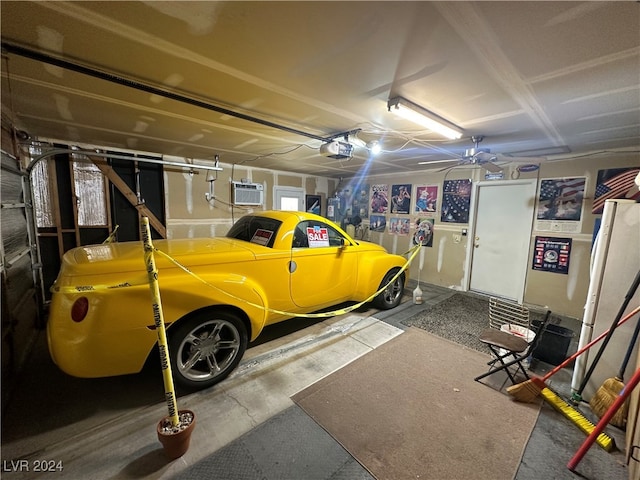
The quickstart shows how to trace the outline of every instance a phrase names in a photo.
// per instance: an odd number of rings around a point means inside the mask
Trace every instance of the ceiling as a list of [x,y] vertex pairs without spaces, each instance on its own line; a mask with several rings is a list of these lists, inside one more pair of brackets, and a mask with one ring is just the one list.
[[[640,2],[419,2],[328,2],[187,2],[179,1],[105,2],[1,1],[3,115],[33,138],[207,160],[219,154],[220,162],[332,177],[346,177],[359,174],[406,174],[457,160],[472,146],[471,136],[484,135],[482,146],[496,153],[524,156],[551,153],[550,159],[581,159],[601,152],[640,151]],[[400,95],[463,128],[463,138],[451,142],[393,115],[387,111],[387,100]],[[346,137],[351,141],[379,142],[383,151],[374,157],[365,147],[356,147],[352,160],[323,157],[318,150],[326,139]]]

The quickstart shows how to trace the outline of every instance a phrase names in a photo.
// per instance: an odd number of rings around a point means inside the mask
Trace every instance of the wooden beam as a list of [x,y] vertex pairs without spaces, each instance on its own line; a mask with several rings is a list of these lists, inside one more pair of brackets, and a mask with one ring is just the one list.
[[105,159],[89,156],[89,158],[111,182],[138,211],[142,215],[148,217],[150,225],[164,238],[166,238],[166,227],[149,209],[144,203],[140,204],[136,195],[126,183],[113,169],[106,161]]

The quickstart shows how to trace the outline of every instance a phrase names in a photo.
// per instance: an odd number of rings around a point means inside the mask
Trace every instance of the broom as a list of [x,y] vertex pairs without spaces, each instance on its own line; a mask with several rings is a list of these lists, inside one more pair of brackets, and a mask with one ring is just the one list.
[[591,446],[603,432],[607,425],[623,403],[627,401],[629,396],[633,390],[640,382],[640,368],[636,370],[629,382],[615,401],[606,412],[595,428],[585,440],[572,459],[567,463],[567,468],[574,472],[578,464],[587,452]]
[[608,330],[604,332],[572,355],[541,378],[537,377],[533,377],[526,381],[507,388],[507,392],[517,401],[528,403],[533,402],[539,395],[543,389],[548,388],[545,382],[553,375],[565,367],[572,361],[592,346],[607,336],[612,328],[613,329],[627,321],[640,311],[640,306],[638,306],[626,316],[620,320]]
[[582,401],[582,394],[604,351],[612,335],[616,325],[623,314],[639,286],[640,286],[640,271],[639,269],[628,291],[625,296],[622,304],[603,343],[598,350],[588,370],[584,376],[578,390],[573,392],[571,399],[571,403],[578,404]]
[[[626,368],[629,361],[640,331],[640,320],[636,326],[618,374],[615,378],[606,379],[602,385],[592,397],[589,403],[592,411],[595,414],[600,418],[605,414],[616,400],[624,387],[623,379]],[[628,402],[625,401],[612,417],[609,424],[622,428],[625,426],[628,412]]]

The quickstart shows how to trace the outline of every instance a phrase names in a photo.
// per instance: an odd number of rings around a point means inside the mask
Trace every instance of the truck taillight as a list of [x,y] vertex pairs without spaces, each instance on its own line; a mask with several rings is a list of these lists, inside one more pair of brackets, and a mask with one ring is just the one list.
[[89,300],[85,297],[79,297],[74,303],[71,310],[71,317],[74,322],[81,322],[86,316],[88,312],[89,306]]

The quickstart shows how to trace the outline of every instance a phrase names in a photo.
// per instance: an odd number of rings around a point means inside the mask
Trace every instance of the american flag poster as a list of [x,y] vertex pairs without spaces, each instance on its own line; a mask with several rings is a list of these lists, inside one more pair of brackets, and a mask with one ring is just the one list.
[[631,199],[637,201],[640,199],[640,191],[634,181],[640,170],[640,168],[618,168],[614,169],[601,170],[598,172],[593,204],[592,211],[593,214],[600,214],[603,212],[604,202],[609,199]]
[[442,202],[441,221],[452,223],[469,223],[469,214],[471,191],[471,180],[445,180],[443,183],[443,193]]
[[547,237],[536,236],[535,241],[533,261],[532,269],[563,274],[568,274],[569,268],[569,263],[572,239],[568,238]]
[[579,221],[581,217],[585,186],[586,181],[586,177],[577,177],[575,178],[549,179],[541,179],[539,197],[538,201],[537,220],[568,220]]

